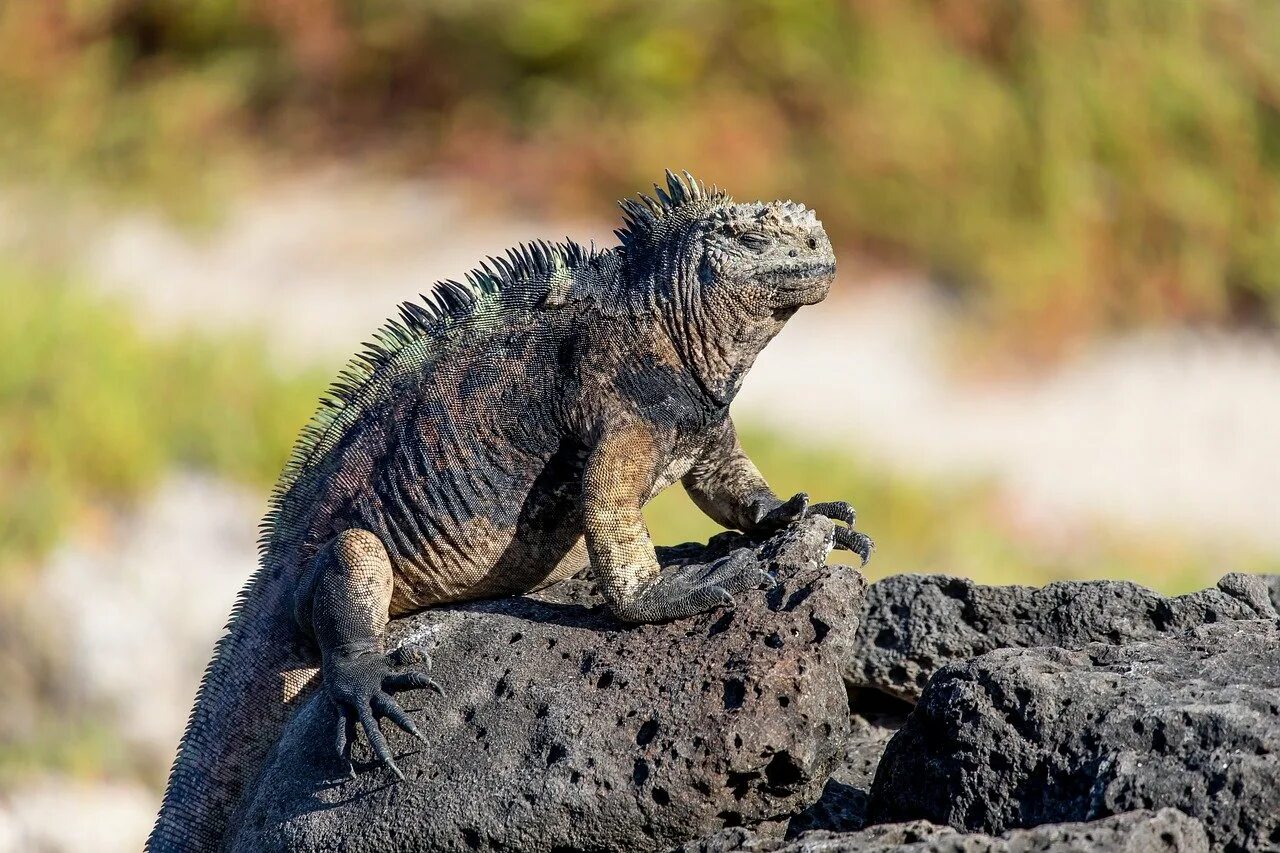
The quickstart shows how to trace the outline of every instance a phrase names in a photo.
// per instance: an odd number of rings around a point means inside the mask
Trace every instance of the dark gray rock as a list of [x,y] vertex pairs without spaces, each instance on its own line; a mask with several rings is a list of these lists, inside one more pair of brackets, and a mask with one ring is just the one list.
[[1118,644],[1180,633],[1191,627],[1219,621],[1276,617],[1280,594],[1280,578],[1229,573],[1214,587],[1178,597],[1167,597],[1134,583],[1115,581],[1081,581],[1053,583],[1043,587],[978,585],[966,579],[937,575],[897,575],[871,584],[859,632],[858,644],[846,673],[851,684],[877,689],[910,702],[916,701],[929,678],[944,665],[997,649],[1054,646],[1077,648],[1093,641]]
[[1273,608],[1280,614],[1280,574],[1262,576],[1269,589],[1269,595]]
[[905,720],[906,714],[902,708],[889,707],[852,696],[855,709],[850,715],[850,732],[845,745],[844,757],[825,784],[818,801],[786,822],[785,837],[791,838],[810,830],[824,830],[844,832],[860,829],[864,826],[869,793],[879,761],[887,743]]
[[1118,646],[1093,643],[1075,651],[1053,648],[999,650],[937,671],[916,707],[883,755],[872,790],[868,816],[871,821],[927,820],[973,831],[998,833],[1014,827],[1092,819],[1130,810],[1171,806],[1201,820],[1216,850],[1280,850],[1280,619],[1224,622],[1196,627],[1179,636]]
[[966,833],[924,821],[880,825],[849,833],[814,831],[790,842],[762,839],[743,828],[724,830],[709,838],[684,845],[678,853],[1202,853],[1211,849],[1201,823],[1177,810],[1169,808],[1157,812],[1135,811],[1092,822],[1056,824],[1010,831],[998,837],[979,833]]
[[611,618],[587,583],[573,580],[540,596],[484,602],[430,611],[393,624],[393,642],[429,645],[446,699],[424,691],[406,694],[403,704],[427,735],[426,746],[384,727],[407,781],[397,785],[387,770],[362,763],[357,778],[348,780],[333,750],[336,713],[318,696],[303,706],[287,728],[248,805],[234,849],[244,851],[657,850],[733,825],[790,816],[814,801],[842,757],[850,720],[841,670],[849,655],[866,586],[860,574],[850,567],[824,565],[833,533],[830,521],[815,518],[761,543],[732,533],[717,537],[708,545],[663,550],[664,562],[712,558],[738,548],[752,548],[761,564],[777,571],[777,588],[739,596],[737,607],[670,624],[624,628]]

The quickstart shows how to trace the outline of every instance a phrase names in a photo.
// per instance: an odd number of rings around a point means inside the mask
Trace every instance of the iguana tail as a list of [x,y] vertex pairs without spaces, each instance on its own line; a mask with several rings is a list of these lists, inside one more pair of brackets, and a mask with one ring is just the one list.
[[216,853],[224,847],[230,817],[280,733],[289,710],[317,682],[314,655],[302,647],[293,617],[293,585],[285,572],[274,573],[263,567],[244,588],[204,676],[170,775],[162,807],[145,849],[149,853]]

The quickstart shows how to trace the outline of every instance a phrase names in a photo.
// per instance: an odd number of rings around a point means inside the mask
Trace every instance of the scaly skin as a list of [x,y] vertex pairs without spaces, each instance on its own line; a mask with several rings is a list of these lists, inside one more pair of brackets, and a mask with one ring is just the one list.
[[383,716],[415,735],[417,726],[393,698],[400,689],[441,688],[425,674],[424,662],[385,652],[387,620],[442,603],[528,592],[573,574],[588,560],[615,615],[628,623],[678,619],[732,602],[732,595],[772,582],[766,574],[730,559],[662,571],[640,511],[649,499],[679,479],[702,511],[722,526],[768,532],[815,512],[842,521],[835,544],[868,557],[872,542],[853,528],[854,510],[842,501],[810,506],[805,495],[779,500],[739,445],[728,409],[754,359],[799,307],[825,299],[836,268],[829,240],[811,211],[791,202],[739,204],[692,179],[669,174],[656,199],[622,202],[627,224],[615,249],[595,253],[570,244],[530,244],[484,265],[463,284],[446,282],[424,304],[408,304],[340,378],[301,438],[276,490],[263,528],[262,566],[246,588],[203,682],[148,850],[219,850],[241,797],[297,701],[322,685],[335,707],[335,748],[347,757],[360,728],[390,773],[399,774],[377,721]]

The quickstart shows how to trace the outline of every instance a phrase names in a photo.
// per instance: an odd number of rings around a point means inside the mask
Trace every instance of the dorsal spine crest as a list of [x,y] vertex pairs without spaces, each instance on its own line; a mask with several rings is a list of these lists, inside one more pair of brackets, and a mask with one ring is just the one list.
[[465,282],[449,279],[437,282],[429,292],[420,294],[420,300],[401,303],[397,315],[384,323],[338,374],[319,403],[310,421],[303,427],[271,495],[268,511],[259,529],[259,553],[266,554],[276,530],[285,496],[320,451],[324,450],[330,433],[343,422],[348,412],[360,406],[369,389],[407,347],[437,339],[462,320],[476,315],[485,305],[508,290],[534,285],[543,290],[556,287],[556,278],[588,266],[600,253],[570,240],[561,243],[539,240],[513,246],[502,256],[491,256],[464,276]]
[[647,242],[662,223],[681,211],[695,205],[711,208],[732,205],[732,199],[726,192],[713,185],[709,187],[686,171],[679,175],[666,169],[666,189],[654,183],[655,196],[638,193],[635,199],[623,199],[618,203],[623,212],[624,227],[614,232],[625,247]]

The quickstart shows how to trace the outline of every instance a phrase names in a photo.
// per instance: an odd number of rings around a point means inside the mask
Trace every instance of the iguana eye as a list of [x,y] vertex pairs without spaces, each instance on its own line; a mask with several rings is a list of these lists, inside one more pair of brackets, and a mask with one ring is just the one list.
[[752,231],[748,231],[738,236],[738,239],[742,244],[755,251],[761,251],[769,245],[769,240],[763,233]]

